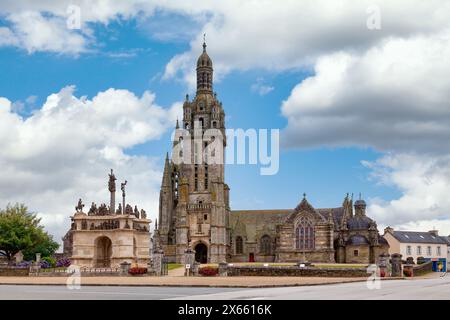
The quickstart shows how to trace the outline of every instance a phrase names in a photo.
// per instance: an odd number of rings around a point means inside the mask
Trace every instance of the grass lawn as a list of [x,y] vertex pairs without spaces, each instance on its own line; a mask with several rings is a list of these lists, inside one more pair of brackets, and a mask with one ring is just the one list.
[[183,264],[169,263],[168,266],[168,270],[171,270],[179,268],[183,266]]

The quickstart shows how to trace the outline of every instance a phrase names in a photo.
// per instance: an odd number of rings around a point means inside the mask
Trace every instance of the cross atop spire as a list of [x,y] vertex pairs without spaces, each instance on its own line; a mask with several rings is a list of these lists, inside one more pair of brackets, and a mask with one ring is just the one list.
[[206,41],[206,33],[204,33],[203,36],[203,52],[206,52],[206,46],[207,48]]

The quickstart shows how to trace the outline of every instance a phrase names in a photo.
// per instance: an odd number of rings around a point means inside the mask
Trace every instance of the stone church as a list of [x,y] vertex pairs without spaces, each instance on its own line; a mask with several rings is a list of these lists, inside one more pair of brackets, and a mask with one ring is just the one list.
[[[172,159],[166,156],[160,195],[159,215],[155,228],[153,241],[156,249],[161,249],[171,262],[184,263],[184,254],[186,250],[195,250],[195,260],[201,263],[238,262],[296,262],[301,261],[351,263],[373,263],[381,253],[388,253],[388,243],[379,234],[376,222],[366,216],[366,203],[361,198],[353,203],[352,197],[346,196],[341,206],[334,208],[314,208],[307,200],[305,194],[301,201],[294,209],[280,210],[248,210],[234,211],[229,208],[229,186],[225,183],[224,166],[223,161],[215,163],[198,161],[198,147],[207,149],[209,145],[215,143],[215,147],[209,157],[215,152],[224,155],[226,146],[224,109],[213,90],[213,63],[206,50],[205,42],[202,53],[197,61],[197,95],[191,100],[187,95],[183,107],[182,128],[177,121],[173,146]],[[195,139],[183,140],[186,135],[193,136],[206,135],[207,131],[209,135],[208,139],[203,139],[199,146]],[[176,132],[183,131],[183,135]]]

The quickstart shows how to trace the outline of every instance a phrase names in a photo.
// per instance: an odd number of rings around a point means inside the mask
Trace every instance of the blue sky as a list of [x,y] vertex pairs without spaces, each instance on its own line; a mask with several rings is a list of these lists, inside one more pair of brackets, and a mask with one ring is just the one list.
[[225,109],[228,128],[281,129],[280,171],[275,176],[261,176],[256,165],[227,165],[226,180],[230,186],[232,209],[294,208],[305,193],[315,207],[339,207],[346,193],[362,194],[369,204],[368,211],[380,224],[412,229],[427,229],[438,222],[450,233],[448,190],[450,186],[450,151],[443,147],[450,136],[448,120],[449,64],[443,57],[450,51],[449,20],[444,13],[448,3],[439,1],[408,6],[406,16],[404,5],[381,0],[375,2],[381,11],[382,25],[377,31],[366,27],[368,1],[345,0],[342,5],[309,6],[308,1],[290,2],[284,6],[268,1],[256,9],[254,3],[240,0],[202,4],[191,2],[130,1],[104,7],[97,1],[81,6],[83,24],[80,30],[66,29],[66,1],[53,3],[22,1],[0,3],[0,123],[4,129],[0,144],[4,152],[0,159],[5,173],[0,185],[0,208],[10,202],[24,202],[41,214],[50,231],[59,237],[67,227],[73,205],[80,196],[87,202],[107,200],[104,184],[110,167],[115,167],[119,178],[130,180],[129,199],[146,208],[152,218],[157,216],[158,192],[165,153],[171,148],[170,138],[176,117],[186,93],[194,96],[193,79],[196,58],[201,52],[203,33],[207,34],[208,51],[215,66],[215,90]]

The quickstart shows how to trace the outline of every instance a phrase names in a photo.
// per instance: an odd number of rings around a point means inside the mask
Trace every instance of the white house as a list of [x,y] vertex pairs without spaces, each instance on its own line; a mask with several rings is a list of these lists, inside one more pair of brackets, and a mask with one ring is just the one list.
[[395,231],[390,227],[385,228],[383,237],[386,239],[389,244],[389,253],[391,254],[398,253],[402,255],[402,259],[405,260],[411,256],[416,264],[417,262],[417,258],[422,257],[427,261],[433,261],[433,271],[439,271],[439,266],[442,265],[442,271],[446,271],[449,251],[449,246],[450,246],[448,237],[440,237],[437,230],[432,230],[428,232],[406,231]]

